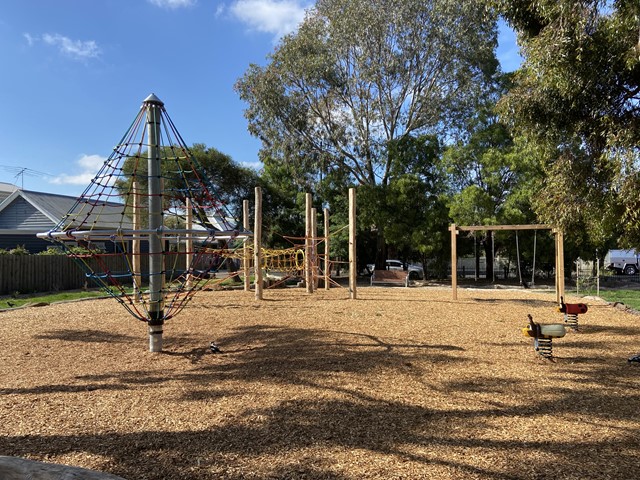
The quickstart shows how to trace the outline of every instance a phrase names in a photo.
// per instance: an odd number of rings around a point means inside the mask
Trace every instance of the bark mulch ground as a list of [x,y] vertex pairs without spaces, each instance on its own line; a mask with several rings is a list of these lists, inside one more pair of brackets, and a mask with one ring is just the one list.
[[[458,301],[452,302],[450,288],[358,288],[358,300],[349,300],[346,288],[308,294],[302,289],[266,290],[263,302],[242,291],[201,292],[181,314],[165,324],[163,353],[148,353],[146,326],[129,316],[112,298],[0,312],[0,454],[102,470],[131,480],[218,479],[640,479],[640,368],[626,359],[640,351],[640,317],[589,298],[589,312],[580,317],[581,330],[554,341],[555,362],[542,359],[521,332],[530,312],[539,323],[562,323],[553,293],[527,290],[459,290]],[[210,341],[220,346],[221,354],[210,353]]]

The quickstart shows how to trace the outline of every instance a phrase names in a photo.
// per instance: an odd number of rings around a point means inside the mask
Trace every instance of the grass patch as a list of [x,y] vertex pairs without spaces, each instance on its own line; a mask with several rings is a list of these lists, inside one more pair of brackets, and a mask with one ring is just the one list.
[[[100,297],[108,295],[107,291],[95,289],[97,290],[67,291],[54,293],[40,294],[18,294],[0,297],[0,309],[8,309],[20,307],[32,303],[50,303]],[[235,281],[234,277],[230,276],[229,278],[214,280],[209,280],[202,284],[200,288],[217,285],[226,287],[242,285],[244,283]],[[124,289],[128,295],[132,295],[133,290],[130,286]],[[120,295],[119,291],[114,290],[113,295]]]
[[620,290],[600,290],[600,297],[609,302],[619,302],[623,303],[629,307],[640,311],[640,290],[628,290],[622,289]]
[[56,302],[74,300],[104,296],[105,292],[92,290],[90,291],[69,291],[46,294],[24,295],[20,295],[1,297],[0,300],[0,309],[16,308],[31,303],[52,303]]

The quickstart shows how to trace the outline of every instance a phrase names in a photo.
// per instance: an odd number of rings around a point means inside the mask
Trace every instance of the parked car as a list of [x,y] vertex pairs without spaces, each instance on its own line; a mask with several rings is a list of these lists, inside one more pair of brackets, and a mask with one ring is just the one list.
[[[422,279],[423,277],[423,270],[422,266],[409,264],[404,264],[402,261],[394,259],[387,259],[386,262],[386,270],[403,270],[409,272],[409,279],[413,280]],[[367,264],[367,268],[371,274],[375,268],[375,264]]]
[[619,274],[634,275],[640,272],[640,254],[635,250],[609,250],[606,255],[604,260],[606,268],[614,271]]

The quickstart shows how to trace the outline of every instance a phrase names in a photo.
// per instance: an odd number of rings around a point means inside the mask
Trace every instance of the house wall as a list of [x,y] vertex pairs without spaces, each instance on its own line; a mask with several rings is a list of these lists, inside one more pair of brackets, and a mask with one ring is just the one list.
[[17,233],[4,233],[0,232],[0,249],[9,250],[13,249],[19,246],[23,246],[27,249],[29,253],[35,254],[46,250],[50,247],[55,245],[50,242],[37,238],[35,234]]
[[54,226],[52,221],[22,197],[17,197],[3,210],[0,216],[0,230],[25,230],[37,232],[46,232]]
[[35,233],[45,232],[54,227],[53,222],[45,215],[28,202],[23,197],[17,197],[7,206],[0,213],[0,249],[10,250],[19,246],[23,246],[31,253],[37,253],[45,250],[52,245],[50,242],[37,238]]

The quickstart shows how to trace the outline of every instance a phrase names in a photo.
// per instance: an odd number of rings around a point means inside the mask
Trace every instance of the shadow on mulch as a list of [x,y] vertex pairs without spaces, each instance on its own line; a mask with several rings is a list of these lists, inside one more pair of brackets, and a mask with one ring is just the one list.
[[[493,401],[472,409],[425,408],[397,401],[381,400],[351,386],[327,386],[314,381],[317,375],[337,371],[365,374],[374,369],[404,369],[411,366],[414,355],[433,363],[468,361],[451,354],[461,350],[459,346],[404,342],[390,343],[371,335],[258,325],[238,329],[233,334],[217,340],[223,350],[221,357],[233,357],[233,362],[203,365],[200,369],[166,374],[163,378],[140,371],[81,377],[88,385],[70,386],[67,391],[53,385],[22,391],[1,392],[36,396],[53,392],[73,392],[79,389],[133,389],[146,384],[181,379],[186,387],[182,402],[220,398],[235,394],[221,389],[213,391],[210,386],[230,381],[267,382],[332,389],[343,398],[290,400],[268,409],[257,404],[251,414],[262,419],[257,423],[234,417],[214,428],[198,431],[146,431],[134,433],[0,436],[0,451],[7,455],[44,458],[77,452],[110,457],[109,472],[131,479],[186,479],[307,478],[345,480],[353,477],[336,473],[327,460],[308,455],[291,464],[271,466],[265,463],[261,472],[243,471],[243,462],[250,459],[257,463],[261,456],[277,457],[281,453],[318,447],[369,451],[427,467],[435,465],[454,469],[469,476],[498,480],[518,478],[596,478],[599,466],[603,468],[612,460],[627,465],[626,478],[640,478],[640,466],[634,453],[640,446],[638,432],[630,432],[624,440],[580,441],[492,439],[482,438],[483,425],[498,417],[519,419],[523,416],[580,415],[595,423],[612,418],[620,421],[636,419],[637,411],[629,405],[629,398],[595,396],[589,385],[606,377],[616,388],[616,379],[609,367],[596,365],[582,380],[584,388],[562,391],[560,399],[533,398],[526,407],[504,407],[499,397],[518,382],[494,377],[482,377],[439,383],[436,388],[448,395],[491,393]],[[496,452],[515,459],[511,472],[464,462],[464,457],[429,455],[430,449],[455,449]],[[44,337],[91,341],[114,340],[112,333],[99,331],[77,332],[65,330]],[[208,354],[205,347],[164,352],[196,364]],[[535,461],[537,457],[560,459],[552,465]],[[589,465],[576,465],[576,458],[594,458]],[[526,464],[528,474],[522,476],[517,473]],[[118,341],[131,341],[127,336],[119,336]],[[236,345],[225,352],[224,345]],[[640,394],[633,394],[636,405]],[[626,380],[619,378],[621,388]],[[117,377],[119,384],[110,383]]]
[[[78,452],[111,457],[110,472],[131,479],[210,479],[283,478],[345,479],[354,477],[338,474],[324,461],[309,455],[294,464],[267,466],[260,472],[243,471],[238,458],[276,457],[282,452],[319,447],[369,451],[394,457],[400,462],[413,462],[427,466],[442,465],[476,478],[503,480],[518,478],[598,478],[599,468],[609,464],[611,458],[627,466],[623,478],[640,478],[640,468],[633,450],[640,446],[636,433],[630,432],[627,439],[602,441],[512,440],[482,439],[477,428],[495,417],[517,418],[529,415],[543,416],[551,412],[582,415],[591,411],[587,421],[597,424],[612,412],[619,411],[618,420],[635,415],[615,395],[606,399],[612,406],[600,419],[599,408],[604,399],[586,395],[587,384],[584,390],[563,392],[561,401],[532,400],[528,407],[503,408],[498,401],[476,410],[444,409],[432,410],[393,402],[369,400],[365,403],[349,400],[287,401],[274,408],[262,408],[257,404],[254,413],[263,421],[251,423],[231,421],[225,425],[201,431],[110,433],[95,435],[40,435],[0,437],[0,450],[9,455],[46,457]],[[415,451],[428,451],[433,448],[491,451],[514,459],[512,473],[465,463],[464,459],[445,458]],[[489,390],[498,396],[503,389],[495,379],[481,378],[476,382],[466,383],[452,382],[442,387],[447,391],[470,393]],[[560,459],[552,465],[534,460],[550,456]],[[574,458],[592,457],[590,465],[575,464]],[[535,459],[523,464],[523,457]],[[414,451],[407,446],[420,447]],[[466,429],[470,434],[461,435]]]

